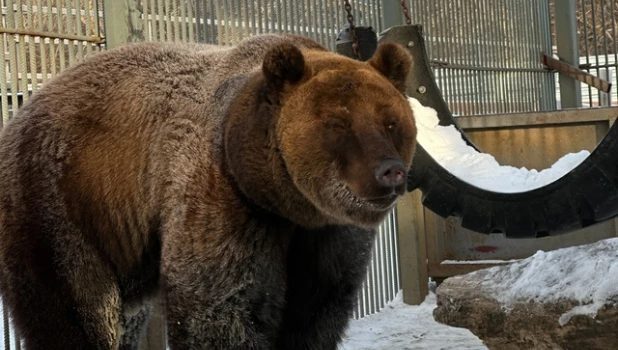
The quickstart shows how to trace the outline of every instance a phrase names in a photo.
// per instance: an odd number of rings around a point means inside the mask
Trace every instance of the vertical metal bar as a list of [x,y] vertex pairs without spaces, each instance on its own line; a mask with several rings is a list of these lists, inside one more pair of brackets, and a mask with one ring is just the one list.
[[393,290],[393,284],[394,282],[392,276],[393,268],[391,264],[391,256],[390,245],[392,238],[395,233],[391,224],[390,217],[389,213],[385,221],[387,235],[386,236],[383,244],[384,254],[384,264],[386,273],[385,275],[386,279],[385,283],[386,287],[386,301],[388,302],[392,301],[394,297]]
[[[616,73],[612,75],[615,77],[615,86],[618,86],[618,68],[618,52],[618,46],[616,34],[617,34],[616,27],[616,18],[615,14],[616,12],[615,5],[615,1],[610,1],[610,5],[612,24],[611,28],[612,28],[613,60],[613,65]],[[618,94],[616,94],[616,88],[614,88],[611,95],[616,96],[616,101],[618,101]],[[613,105],[612,100],[610,95],[610,105]]]
[[[92,12],[96,13],[97,9],[92,7],[96,4],[90,0],[86,2],[84,7],[86,16],[85,20],[86,30],[87,35],[92,36],[97,36],[98,34],[93,29],[93,22],[96,17]],[[92,50],[93,44],[91,43],[86,43],[86,48],[85,46],[86,51],[85,55],[88,56],[92,54]],[[144,29],[148,28],[148,23],[146,22],[147,16],[147,12],[145,12],[143,17],[143,27]],[[145,11],[146,10],[144,6]]]
[[[555,18],[556,40],[558,56],[564,61],[577,66],[579,63],[577,51],[577,24],[575,0],[555,0]],[[566,108],[581,107],[581,97],[580,82],[560,74],[560,91],[562,108]]]
[[[179,41],[180,41],[181,36],[180,29],[180,25],[179,21],[180,21],[179,15],[179,11],[178,7],[177,0],[172,0],[170,17],[172,17],[173,32],[174,36],[174,41],[178,42]],[[184,21],[184,16],[180,18]],[[183,40],[184,42],[184,37]]]
[[[2,317],[3,315],[4,336],[4,349],[9,350],[11,349],[10,336],[10,327],[9,318],[6,306],[3,302]],[[11,10],[12,12],[12,7]]]
[[[599,76],[599,66],[598,68],[599,60],[599,45],[596,30],[598,27],[596,12],[596,5],[595,7],[596,1],[594,0],[590,0],[592,11],[591,9],[592,21],[592,28],[594,28],[593,40],[594,46],[595,64],[596,76]],[[593,106],[592,89],[590,86],[588,86],[589,92],[590,105]],[[586,69],[591,73],[591,69]],[[579,64],[579,62],[576,63]]]
[[[473,93],[472,100],[474,103],[474,107],[473,114],[483,114],[483,106],[480,100],[481,91],[479,79],[479,75],[485,74],[481,71],[480,74],[470,74],[470,86],[472,86]],[[476,33],[469,39],[473,42],[471,44],[470,55],[472,56],[471,63],[474,66],[487,66],[489,62],[483,62],[479,53],[480,52],[479,43],[481,39],[480,33]],[[480,15],[474,17],[475,24],[472,26],[476,28],[481,28],[481,24],[477,22],[487,22],[483,17],[488,15],[485,11],[483,11],[481,3],[477,2],[475,12]],[[482,34],[487,35],[482,29],[479,30],[484,33]]]
[[225,1],[216,1],[215,4],[216,11],[215,16],[217,22],[217,26],[218,30],[217,29],[218,42],[222,45],[228,45],[228,36],[226,32],[227,26],[225,22],[226,20]]
[[[48,46],[48,50],[50,61],[50,72],[52,77],[56,75],[57,68],[56,55],[55,49],[56,47],[55,39],[48,39],[49,44]],[[47,14],[48,30],[53,31],[55,22],[53,16],[53,12],[51,2],[51,0],[47,0],[46,4],[48,10]]]
[[276,16],[277,17],[273,19],[277,24],[278,28],[278,32],[284,33],[288,31],[285,28],[285,23],[283,20],[283,18],[281,6],[281,1],[283,0],[276,0],[274,5],[275,7],[274,11]]
[[[477,34],[471,26],[467,25],[468,21],[468,14],[469,10],[466,6],[459,10],[461,11],[461,15],[458,19],[461,30],[459,37],[460,47],[460,52],[467,53],[470,45],[470,38],[481,39],[481,34]],[[466,70],[458,70],[457,84],[459,87],[459,93],[461,104],[461,108],[460,106],[461,113],[465,115],[470,114],[469,110],[470,106],[468,102],[468,96],[467,75],[471,72]],[[468,61],[465,55],[462,55],[461,61],[465,65]]]
[[395,232],[397,232],[397,236],[393,241],[393,250],[394,254],[393,261],[395,266],[394,270],[396,274],[397,288],[397,292],[402,289],[401,269],[400,263],[399,242],[399,231],[400,231],[398,223],[398,215],[395,210],[392,214],[393,225],[395,228]]
[[[63,39],[57,39],[58,43],[56,47],[56,51],[59,56],[60,71],[64,70],[66,66],[66,56],[65,43]],[[62,18],[63,14],[63,10],[62,1],[57,0],[56,4],[57,8],[57,21],[58,25],[57,29],[59,33],[67,32],[63,30],[63,20]]]
[[390,214],[389,219],[393,228],[393,236],[391,242],[391,252],[392,256],[391,259],[391,263],[393,267],[392,272],[393,270],[394,290],[394,298],[401,288],[401,280],[399,272],[399,252],[397,249],[397,242],[399,234],[398,229],[396,213],[396,209]]
[[389,221],[387,216],[383,222],[382,226],[383,224],[385,234],[382,238],[382,260],[384,281],[383,282],[384,289],[383,293],[384,303],[386,304],[392,300],[391,293],[391,268],[389,264],[390,262],[390,255],[389,248],[390,238],[392,234],[392,229]]
[[[504,17],[507,22],[506,29],[506,37],[510,48],[514,53],[514,55],[509,55],[505,50],[504,55],[504,62],[507,67],[513,67],[519,59],[522,59],[521,55],[522,51],[519,45],[521,38],[517,38],[512,35],[515,31],[517,27],[515,21],[512,20],[511,14],[513,14],[513,7],[507,8],[505,7]],[[504,111],[507,113],[513,110],[513,101],[514,91],[511,89],[513,85],[513,80],[516,75],[511,72],[507,71],[503,72],[504,96]],[[520,15],[525,22],[525,9]],[[521,1],[517,3],[513,3],[512,6],[517,7],[517,5],[521,5]],[[522,31],[521,35],[526,36],[525,31]],[[512,61],[515,56],[515,62]]]
[[[586,10],[587,6],[585,1],[581,0],[580,3],[584,25],[584,34],[585,42],[584,40],[585,54],[585,62],[586,66],[590,66],[590,53],[588,31],[588,15]],[[592,104],[590,98],[590,94],[591,90],[590,86],[586,87],[589,97],[588,105],[591,106]],[[595,32],[593,23],[593,33]]]
[[302,29],[301,33],[305,36],[309,36],[309,31],[308,29],[309,25],[307,19],[307,14],[308,10],[307,1],[309,0],[301,0],[302,2],[301,18],[303,19],[301,21],[302,25]]
[[[438,71],[442,71],[443,75],[442,79],[443,83],[442,90],[447,93],[446,100],[452,110],[456,97],[455,88],[455,83],[453,79],[454,71],[446,68],[444,69],[438,69]],[[455,57],[454,53],[456,49],[456,42],[459,40],[453,27],[454,21],[450,20],[446,20],[446,29],[448,34],[445,40],[445,45],[446,47],[444,59],[453,60]],[[456,9],[459,8],[461,0],[456,0],[452,6]],[[444,2],[442,2],[441,6],[444,6]]]
[[[489,106],[488,113],[497,113],[499,108],[498,106],[499,102],[499,98],[500,94],[498,85],[497,74],[494,72],[486,72],[487,78],[490,86],[491,98]],[[486,64],[488,64],[495,61],[496,55],[487,42],[483,40],[483,47],[485,51],[485,57],[484,57]],[[495,8],[490,8],[491,0],[484,0],[484,4],[486,11],[493,11],[493,15],[497,17]],[[488,29],[492,29],[494,28],[489,28],[485,27]]]
[[[43,39],[39,37],[29,36],[28,39],[28,54],[30,61],[30,80],[33,93],[37,90],[38,86],[38,82],[37,55],[35,44],[36,39],[41,40]],[[36,30],[35,23],[33,16],[33,9],[32,2],[30,1],[26,3],[27,27],[32,30]],[[37,7],[37,13],[41,10]]]
[[[9,119],[8,91],[7,86],[7,77],[6,62],[7,62],[5,53],[4,44],[8,44],[11,36],[3,32],[2,37],[2,45],[0,51],[0,62],[2,62],[2,66],[0,70],[0,97],[2,116],[2,126],[6,125]],[[7,331],[5,327],[5,336]],[[6,311],[6,308],[2,309]]]
[[[552,46],[553,42],[552,37],[552,29],[550,19],[550,1],[547,0],[539,5],[540,18],[544,20],[543,25],[543,32],[542,36],[543,44],[543,51],[549,55],[553,55]],[[543,74],[544,80],[543,78],[545,88],[543,92],[551,102],[547,107],[547,109],[553,109],[557,108],[556,85],[555,81],[556,73],[552,73],[548,72],[548,73]]]
[[250,27],[248,14],[249,10],[248,4],[248,0],[244,0],[244,4],[239,4],[243,9],[242,13],[240,17],[242,21],[242,27],[243,37],[249,36],[250,32]]
[[370,300],[370,310],[369,310],[372,314],[378,311],[378,309],[377,304],[375,299],[376,293],[376,274],[375,267],[376,255],[375,248],[371,253],[372,255],[370,264],[370,268],[371,272],[369,281],[370,283],[370,294],[369,292]]
[[[499,93],[499,97],[497,100],[497,113],[503,113],[504,109],[504,101],[503,76],[502,72],[496,71],[495,75],[496,77],[497,86]],[[493,67],[496,62],[503,62],[504,58],[504,50],[498,50],[494,49],[493,43],[485,38],[488,43],[488,47],[490,51],[496,53],[495,57],[495,61],[491,61]],[[497,22],[502,24],[504,21],[503,7],[496,7],[495,4],[492,4],[493,10],[497,11],[499,18]],[[500,27],[499,33],[503,36],[505,32],[503,27]],[[504,40],[504,37],[500,38]]]
[[212,44],[223,44],[219,39],[221,35],[219,26],[220,24],[218,8],[218,1],[209,0],[209,23],[205,25],[210,34],[210,39]]
[[[531,20],[534,25],[531,29],[532,41],[531,49],[534,52],[541,52],[540,28],[541,24],[536,7],[538,6],[536,1],[529,1],[527,8],[535,10],[530,12]],[[536,72],[530,74],[530,90],[532,94],[532,101],[537,101],[533,110],[543,110],[543,97],[540,93],[540,82],[539,78],[542,73]],[[533,68],[539,68],[540,66],[533,61],[530,61],[528,67]]]
[[193,7],[194,2],[190,1],[186,1],[187,10],[187,14],[188,26],[187,30],[188,36],[189,41],[198,41],[195,35],[193,22],[199,23],[199,17],[195,16],[193,9]]
[[375,287],[375,292],[374,299],[376,303],[376,311],[378,311],[382,308],[381,301],[381,288],[382,276],[381,265],[380,238],[383,234],[384,230],[381,224],[378,228],[373,244],[373,249],[375,258],[373,262],[376,274]]
[[309,4],[307,9],[308,15],[308,22],[309,20],[308,26],[309,36],[313,39],[318,41],[317,32],[318,29],[316,24],[317,23],[317,19],[316,15],[315,4],[316,0],[308,0]]
[[160,25],[158,21],[159,19],[159,14],[157,10],[157,5],[156,0],[150,0],[149,5],[149,14],[150,12],[149,21],[149,40],[155,41],[158,40],[158,36],[159,28],[158,28]]
[[255,35],[257,31],[255,19],[256,11],[255,4],[255,0],[250,0],[251,4],[251,12],[250,10],[251,18],[251,33]]
[[[19,50],[16,54],[17,58],[17,62],[19,66],[20,82],[20,87],[22,91],[23,95],[23,101],[25,102],[29,99],[28,76],[27,60],[26,49],[26,39],[30,40],[31,37],[23,35],[17,36],[18,40],[18,46]],[[16,26],[21,29],[25,29],[23,21],[24,16],[21,4],[18,4],[15,18],[16,18]]]
[[[187,6],[190,6],[191,1],[185,1],[184,3],[180,4],[180,23],[181,21],[180,30],[180,39],[184,42],[190,41],[192,40],[188,38],[187,31],[188,29]],[[176,32],[178,33],[178,29]],[[174,4],[176,3],[175,1]]]
[[205,18],[205,13],[203,7],[205,5],[205,1],[201,0],[194,0],[193,3],[195,7],[194,13],[193,17],[195,18],[195,24],[194,22],[195,30],[194,28],[195,34],[195,42],[206,42],[207,40],[204,34],[204,29],[202,26],[202,22]]
[[232,44],[238,43],[243,37],[241,28],[240,17],[240,4],[241,0],[227,0],[227,6],[226,8],[228,19],[230,31],[230,39]]
[[170,10],[170,0],[163,0],[163,13],[162,13],[165,26],[165,36],[164,40],[162,37],[162,40],[168,41],[168,42],[173,40],[172,31],[171,15]]
[[278,2],[277,0],[278,7],[279,19],[279,23],[281,23],[282,29],[282,31],[286,33],[290,31],[289,28],[288,9],[287,0],[279,0]]
[[[469,54],[471,44],[470,42],[471,38],[477,38],[481,34],[476,33],[474,27],[466,24],[472,23],[471,15],[471,11],[468,6],[461,14],[464,25],[462,26],[464,31],[464,35],[460,39],[465,43],[465,47],[464,56],[465,64],[469,64],[470,61]],[[461,81],[464,93],[465,104],[465,108],[464,110],[467,115],[471,115],[471,105],[469,100],[470,98],[470,85],[468,75],[466,75]]]
[[157,0],[157,21],[158,25],[159,33],[158,41],[165,41],[166,36],[165,29],[165,20],[164,16],[165,10],[165,6],[164,2],[168,1],[166,0]]
[[[531,26],[528,11],[525,7],[523,0],[519,2],[513,2],[505,14],[508,22],[508,32],[507,41],[515,55],[505,55],[508,68],[518,68],[520,65],[528,60],[526,53],[525,47],[531,43],[528,36],[528,30]],[[519,109],[517,101],[517,88],[525,88],[525,75],[528,73],[512,72],[504,72],[505,94],[505,111],[508,113]],[[526,26],[520,27],[521,22],[530,23]],[[512,19],[520,17],[522,21],[516,21]],[[521,33],[521,36],[514,33]],[[517,81],[520,83],[518,87]]]
[[[70,0],[66,0],[61,2],[63,5],[63,10],[66,14],[65,20],[66,28],[66,33],[70,34],[74,33],[75,29],[74,28],[73,9],[71,6]],[[68,58],[69,66],[73,64],[75,60],[75,40],[66,40],[68,51]]]
[[264,10],[262,0],[257,0],[258,9],[257,10],[256,15],[256,19],[258,27],[258,33],[262,34],[266,32],[265,31],[263,17]]
[[344,25],[343,22],[344,18],[341,11],[343,6],[341,1],[339,1],[336,5],[332,4],[333,8],[335,9],[335,13],[334,17],[336,22],[337,33],[341,30],[342,30]]
[[[149,12],[147,0],[140,0],[139,3],[142,14],[141,18],[142,22],[142,27],[144,31],[144,40],[149,41],[153,39],[151,37],[152,35],[150,28],[149,18],[150,14]],[[88,5],[92,4],[93,3],[89,0],[88,1]]]
[[[16,35],[12,34],[9,34],[7,44],[8,48],[9,60],[9,71],[11,78],[11,105],[14,115],[18,108],[17,99],[19,90],[18,85],[18,73],[17,60]],[[6,17],[7,28],[16,28],[15,24],[15,20],[14,5],[12,0],[7,0],[7,5],[8,11]]]
[[[75,24],[76,30],[77,35],[83,35],[82,20],[82,0],[75,0],[76,14]],[[80,61],[84,58],[84,44],[89,45],[89,43],[81,41],[75,41],[77,52],[77,56]]]
[[385,263],[386,261],[386,257],[384,253],[384,236],[388,234],[386,227],[382,223],[382,229],[378,238],[378,243],[376,248],[378,249],[378,254],[380,258],[379,260],[380,278],[380,309],[382,309],[386,303],[386,292],[387,288],[386,281],[388,280],[386,277],[386,267]]

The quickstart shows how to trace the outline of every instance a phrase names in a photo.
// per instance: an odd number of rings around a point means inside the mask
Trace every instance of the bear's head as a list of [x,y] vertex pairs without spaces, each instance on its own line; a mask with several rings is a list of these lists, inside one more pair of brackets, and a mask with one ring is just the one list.
[[[411,68],[411,57],[400,45],[388,43],[379,45],[373,57],[368,62],[360,62],[320,49],[300,49],[290,44],[281,44],[269,50],[264,59],[261,74],[253,80],[249,102],[231,114],[226,137],[226,147],[228,163],[242,191],[259,205],[302,225],[350,224],[372,227],[380,223],[406,189],[407,170],[411,165],[416,143],[416,131],[414,118],[405,94],[407,76]],[[235,113],[245,115],[243,125]]]

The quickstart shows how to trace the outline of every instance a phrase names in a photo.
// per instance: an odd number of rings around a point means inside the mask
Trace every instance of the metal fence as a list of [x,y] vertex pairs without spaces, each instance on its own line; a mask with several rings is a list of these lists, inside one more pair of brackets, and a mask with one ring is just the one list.
[[[131,8],[141,14],[145,40],[170,41],[194,41],[222,45],[231,45],[248,36],[263,33],[285,32],[308,36],[318,41],[334,51],[336,36],[343,27],[346,18],[342,2],[337,0],[222,0],[143,0],[137,1]],[[368,25],[379,31],[382,27],[381,0],[361,0],[353,2],[352,10],[358,25]]]
[[0,0],[0,7],[2,11],[2,48],[0,52],[0,61],[4,65],[0,72],[0,97],[2,121],[4,123],[12,116],[18,105],[22,103],[46,81],[75,62],[93,53],[101,50],[102,38],[101,23],[101,11],[96,1],[44,0]]
[[554,76],[542,66],[540,58],[540,52],[552,53],[548,0],[483,0],[479,1],[451,0],[410,0],[411,22],[423,25],[430,59],[433,65],[437,82],[446,100],[454,114],[465,115],[551,110],[556,109]]
[[[617,21],[618,11],[618,0],[577,0],[576,6],[577,10],[577,26],[576,30],[579,35],[578,46],[577,50],[580,56],[579,67],[594,75],[601,77],[613,83],[612,91],[608,94],[599,91],[582,83],[582,105],[588,107],[603,105],[618,105],[618,97],[616,90],[618,83],[618,78],[616,71],[618,60],[618,48],[617,43],[618,25]],[[550,5],[555,6],[554,1],[552,0]]]
[[400,274],[396,211],[392,211],[384,222],[379,228],[370,265],[368,269],[367,276],[359,293],[357,307],[354,311],[354,317],[358,319],[377,312],[381,309],[385,307],[386,303],[392,301],[401,288],[401,279]]

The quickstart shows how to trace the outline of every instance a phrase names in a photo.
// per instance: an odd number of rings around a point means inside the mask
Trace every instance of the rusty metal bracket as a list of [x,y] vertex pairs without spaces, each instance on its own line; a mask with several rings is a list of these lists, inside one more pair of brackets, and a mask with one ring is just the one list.
[[547,55],[545,53],[541,53],[541,59],[543,64],[549,68],[586,84],[606,93],[610,92],[612,84],[609,82],[565,62]]

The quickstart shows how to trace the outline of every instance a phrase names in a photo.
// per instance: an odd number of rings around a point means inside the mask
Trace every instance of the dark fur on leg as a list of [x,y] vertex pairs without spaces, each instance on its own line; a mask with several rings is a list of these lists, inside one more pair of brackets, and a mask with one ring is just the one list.
[[288,283],[287,302],[278,343],[278,349],[300,350],[305,349],[335,350],[341,340],[350,318],[356,301],[357,292],[361,285],[370,258],[375,234],[374,230],[357,228],[349,226],[333,226],[318,230],[298,231],[293,238],[290,247],[288,261]]

